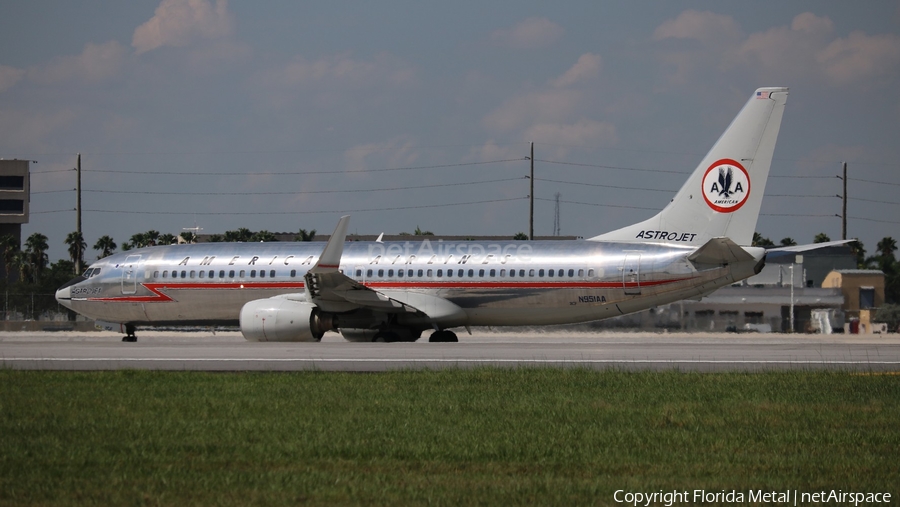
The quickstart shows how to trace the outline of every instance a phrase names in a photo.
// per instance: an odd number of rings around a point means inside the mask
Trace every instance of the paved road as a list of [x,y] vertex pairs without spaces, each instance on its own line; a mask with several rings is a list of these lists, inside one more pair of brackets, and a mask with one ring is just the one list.
[[321,343],[249,343],[235,332],[213,333],[142,332],[138,343],[122,343],[117,335],[106,333],[0,333],[0,367],[19,369],[82,370],[139,369],[172,370],[244,371],[334,370],[339,371],[378,371],[402,369],[496,366],[619,368],[632,370],[669,369],[696,371],[811,369],[834,369],[900,372],[900,335],[846,336],[799,335],[602,333],[564,332],[476,332],[472,337],[461,333],[458,344],[426,343],[351,343],[334,334],[328,334]]

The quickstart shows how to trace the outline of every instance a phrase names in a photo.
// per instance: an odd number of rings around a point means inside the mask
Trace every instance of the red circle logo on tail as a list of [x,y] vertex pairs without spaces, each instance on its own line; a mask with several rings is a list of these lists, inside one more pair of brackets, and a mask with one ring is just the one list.
[[746,201],[750,194],[750,178],[746,169],[737,161],[730,159],[722,159],[713,163],[706,171],[702,179],[702,192],[705,200],[709,207],[720,213],[731,213],[741,208]]

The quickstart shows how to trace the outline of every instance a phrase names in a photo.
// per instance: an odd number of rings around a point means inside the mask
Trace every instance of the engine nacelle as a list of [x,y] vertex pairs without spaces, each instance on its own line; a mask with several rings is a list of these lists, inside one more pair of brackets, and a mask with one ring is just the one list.
[[240,329],[245,339],[249,341],[270,341],[283,342],[320,341],[325,332],[336,328],[333,315],[322,313],[316,305],[308,302],[292,300],[281,297],[251,301],[245,304],[240,313]]

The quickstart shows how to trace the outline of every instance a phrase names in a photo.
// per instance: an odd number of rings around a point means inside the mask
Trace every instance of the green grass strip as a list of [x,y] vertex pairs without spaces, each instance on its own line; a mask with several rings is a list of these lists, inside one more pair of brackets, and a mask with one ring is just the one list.
[[613,491],[792,489],[892,492],[897,500],[900,467],[900,376],[825,372],[714,373],[592,371],[576,369],[476,369],[365,374],[337,373],[63,372],[0,371],[0,505],[424,505],[614,504]]

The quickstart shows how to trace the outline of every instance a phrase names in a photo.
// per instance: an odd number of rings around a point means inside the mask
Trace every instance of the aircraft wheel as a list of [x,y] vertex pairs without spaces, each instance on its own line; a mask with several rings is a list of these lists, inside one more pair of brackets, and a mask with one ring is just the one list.
[[458,342],[458,337],[454,332],[447,330],[442,330],[438,331],[434,331],[429,338],[429,342],[434,343],[454,343]]
[[397,333],[390,331],[378,331],[373,338],[372,342],[382,342],[391,343],[400,341],[400,337]]
[[136,330],[135,326],[131,324],[126,324],[125,328],[126,336],[121,340],[124,342],[137,342],[137,338],[135,334]]

